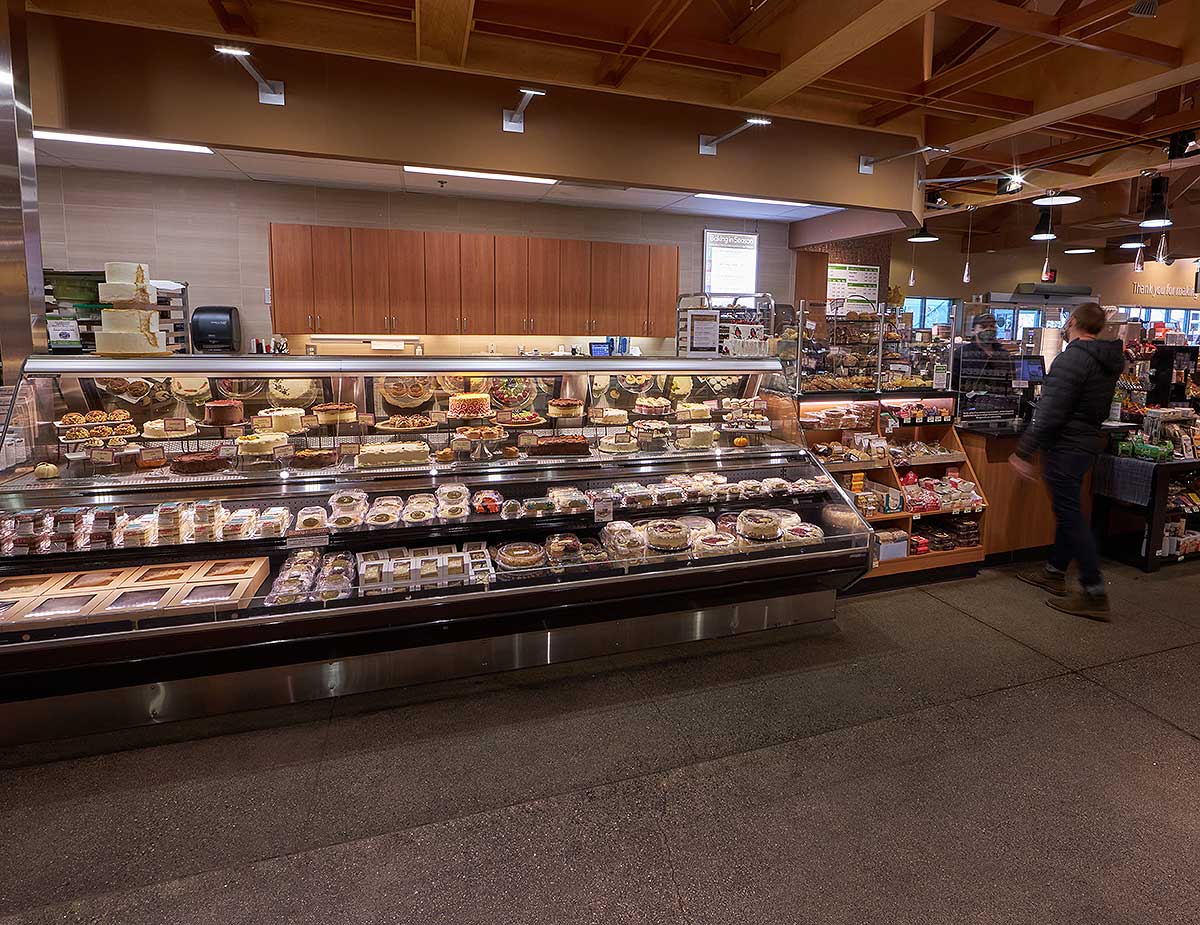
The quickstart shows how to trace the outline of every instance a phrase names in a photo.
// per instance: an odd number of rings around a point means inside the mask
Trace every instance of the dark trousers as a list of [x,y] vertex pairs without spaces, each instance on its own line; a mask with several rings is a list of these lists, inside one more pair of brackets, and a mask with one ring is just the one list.
[[1073,559],[1079,562],[1081,584],[1088,590],[1103,588],[1099,556],[1095,539],[1082,511],[1081,498],[1084,478],[1095,462],[1096,454],[1080,449],[1051,449],[1043,452],[1043,477],[1051,496],[1056,522],[1055,542],[1049,561],[1054,568],[1065,571]]

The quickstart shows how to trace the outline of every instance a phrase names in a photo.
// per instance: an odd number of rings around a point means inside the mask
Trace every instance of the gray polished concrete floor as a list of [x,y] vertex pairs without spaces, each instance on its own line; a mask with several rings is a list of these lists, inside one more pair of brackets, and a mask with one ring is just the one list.
[[1183,564],[1150,576],[1112,565],[1113,622],[1107,626],[1060,615],[1005,570],[987,570],[977,578],[844,599],[836,624],[357,697],[290,710],[186,724],[137,733],[0,755],[0,923],[323,922],[471,923],[1195,923],[1200,915],[1200,566]]

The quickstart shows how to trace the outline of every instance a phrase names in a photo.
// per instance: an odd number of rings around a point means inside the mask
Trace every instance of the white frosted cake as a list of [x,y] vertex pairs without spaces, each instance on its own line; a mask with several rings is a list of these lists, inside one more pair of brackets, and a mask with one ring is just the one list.
[[270,408],[259,412],[259,417],[267,421],[266,431],[286,434],[297,433],[304,430],[303,421],[304,410],[300,408],[285,408]]
[[134,284],[139,282],[139,273],[143,286],[149,278],[149,272],[148,265],[136,262],[105,262],[104,267],[105,278],[107,283],[123,283]]
[[429,445],[420,441],[405,441],[362,445],[354,463],[359,468],[402,465],[429,462]]
[[95,334],[97,354],[149,354],[167,352],[166,333],[158,329],[158,313],[154,310],[114,308],[101,310],[102,327]]

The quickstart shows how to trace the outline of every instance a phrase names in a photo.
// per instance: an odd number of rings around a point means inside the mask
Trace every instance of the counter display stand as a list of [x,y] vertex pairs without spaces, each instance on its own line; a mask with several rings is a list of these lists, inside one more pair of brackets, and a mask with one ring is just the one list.
[[[781,373],[777,359],[391,358],[185,356],[150,360],[38,356],[27,360],[15,398],[36,412],[11,418],[30,453],[4,470],[0,497],[0,695],[10,718],[0,741],[17,741],[52,733],[93,732],[96,715],[110,728],[345,693],[830,618],[834,596],[869,570],[871,532],[844,491],[798,441],[794,403],[760,393],[762,381]],[[107,434],[70,453],[58,437],[74,426],[133,431],[118,447]],[[127,401],[134,381],[172,396],[167,403]],[[88,694],[87,712],[76,714],[54,699],[65,689]]]
[[[988,502],[953,424],[953,398],[835,401],[808,398],[798,402],[798,419],[805,444],[860,505],[860,511],[878,534],[877,560],[870,577],[875,578],[946,567],[976,564],[984,561],[983,533]],[[935,480],[925,492],[918,490],[925,480]]]
[[[1190,526],[1196,523],[1197,506],[1193,497],[1200,482],[1200,459],[1175,459],[1162,462],[1100,454],[1092,478],[1092,526],[1101,537],[1105,552],[1136,563],[1146,572],[1156,572],[1164,562],[1178,561],[1196,554],[1200,538]],[[1138,529],[1134,534],[1123,527],[1132,519]]]

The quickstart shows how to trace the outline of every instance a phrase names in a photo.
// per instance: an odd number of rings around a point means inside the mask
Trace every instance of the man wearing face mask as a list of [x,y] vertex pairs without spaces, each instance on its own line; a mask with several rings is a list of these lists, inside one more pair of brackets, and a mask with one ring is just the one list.
[[994,405],[1001,407],[1007,405],[1006,396],[1011,396],[1013,373],[1012,355],[998,342],[996,317],[990,313],[981,313],[972,318],[972,339],[959,348],[955,358],[952,387],[963,395],[969,407],[982,411]]
[[[1095,539],[1084,517],[1081,504],[1082,484],[1104,443],[1101,424],[1107,418],[1117,381],[1125,366],[1122,342],[1097,339],[1105,324],[1105,314],[1096,302],[1076,307],[1064,328],[1064,339],[1069,343],[1054,361],[1046,377],[1032,424],[1024,433],[1010,462],[1021,477],[1032,480],[1036,475],[1031,461],[1040,453],[1043,479],[1051,495],[1056,522],[1055,543],[1047,565],[1021,573],[1018,577],[1056,596],[1046,603],[1058,611],[1107,622],[1109,607]],[[1072,559],[1079,563],[1081,592],[1067,597],[1065,574]]]

